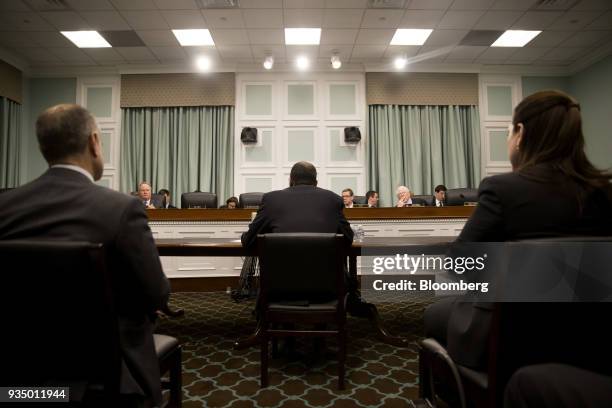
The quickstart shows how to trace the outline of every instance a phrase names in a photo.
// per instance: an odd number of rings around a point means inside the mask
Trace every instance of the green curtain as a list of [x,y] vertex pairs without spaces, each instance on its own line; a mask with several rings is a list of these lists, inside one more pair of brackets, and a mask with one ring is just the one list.
[[22,106],[19,104],[4,97],[0,97],[0,188],[15,187],[19,185],[20,169],[20,165],[19,158],[20,154],[19,147],[21,135],[21,124]]
[[366,149],[367,161],[367,181],[370,188],[378,191],[383,205],[392,206],[395,200],[395,189],[400,185],[407,185],[414,194],[430,194],[436,185],[443,184],[450,188],[477,187],[480,180],[480,133],[478,108],[474,106],[414,106],[392,105],[370,105],[369,110],[369,142]]
[[163,187],[171,191],[173,203],[179,208],[181,193],[198,191],[215,192],[220,203],[233,193],[233,142],[234,106],[203,106],[199,107],[124,108],[122,108],[121,163],[120,180],[121,190],[125,192],[135,191],[139,182],[145,180],[151,182],[154,193]]

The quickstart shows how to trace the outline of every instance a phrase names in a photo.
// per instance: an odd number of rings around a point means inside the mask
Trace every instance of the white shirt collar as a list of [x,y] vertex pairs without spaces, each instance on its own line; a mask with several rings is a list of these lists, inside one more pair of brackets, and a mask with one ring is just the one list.
[[61,164],[55,164],[57,165],[53,165],[49,168],[59,168],[68,169],[74,171],[75,171],[84,175],[93,183],[94,181],[93,176],[87,171],[81,167],[75,165]]

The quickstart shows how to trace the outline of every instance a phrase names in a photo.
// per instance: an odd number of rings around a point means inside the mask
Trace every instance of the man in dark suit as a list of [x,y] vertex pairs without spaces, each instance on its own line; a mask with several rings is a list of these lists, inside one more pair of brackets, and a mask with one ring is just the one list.
[[36,180],[0,195],[0,240],[26,239],[73,240],[103,243],[107,254],[107,266],[112,273],[115,287],[115,308],[119,317],[119,328],[122,354],[121,393],[159,405],[161,401],[160,374],[153,339],[154,314],[166,303],[169,293],[169,284],[162,270],[157,251],[142,203],[137,198],[94,184],[103,175],[103,160],[99,129],[90,113],[79,105],[58,105],[45,110],[36,121],[36,130],[40,149],[50,168]]
[[158,209],[163,207],[163,198],[159,195],[153,196],[151,186],[147,181],[141,181],[138,186],[138,196],[142,202],[143,206],[147,209]]
[[441,207],[446,206],[446,194],[447,188],[443,185],[437,185],[434,190],[434,194],[432,198],[431,203],[432,206]]
[[158,208],[167,209],[176,209],[176,207],[172,205],[171,204],[171,200],[170,191],[166,189],[160,189],[158,193],[158,195],[162,196],[162,206]]

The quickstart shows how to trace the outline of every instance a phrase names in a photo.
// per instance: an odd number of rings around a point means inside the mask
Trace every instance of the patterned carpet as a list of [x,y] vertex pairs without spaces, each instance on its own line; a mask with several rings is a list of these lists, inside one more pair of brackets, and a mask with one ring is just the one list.
[[261,407],[342,407],[415,407],[413,401],[418,395],[418,364],[417,343],[423,332],[422,322],[423,308],[434,299],[430,297],[417,297],[398,303],[377,304],[386,328],[392,333],[410,339],[410,346],[405,348],[394,347],[380,342],[375,336],[368,320],[349,317],[348,323],[347,385],[344,391],[337,391],[336,348],[335,340],[327,339],[327,349],[322,353],[314,354],[312,341],[298,340],[296,350],[303,358],[279,357],[270,361],[270,386],[264,390],[259,388],[259,347],[238,351],[233,350],[233,341],[254,331],[255,322],[252,316],[253,302],[234,303],[226,293],[178,293],[172,295],[171,306],[185,309],[185,316],[177,318],[162,318],[156,332],[177,336],[183,345],[183,407],[229,407],[238,408]]

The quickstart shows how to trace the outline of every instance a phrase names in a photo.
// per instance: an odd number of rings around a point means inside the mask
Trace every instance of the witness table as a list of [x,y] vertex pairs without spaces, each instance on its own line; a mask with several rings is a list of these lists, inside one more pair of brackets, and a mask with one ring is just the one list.
[[[389,251],[395,248],[408,247],[412,253],[441,254],[445,252],[449,245],[456,237],[446,236],[435,237],[430,236],[426,237],[367,237],[361,242],[354,242],[349,251],[349,272],[355,277],[357,273],[357,257],[367,253],[368,255],[376,253],[390,255]],[[245,251],[239,240],[231,239],[199,238],[201,239],[157,239],[156,244],[160,256],[198,256],[233,257],[256,256],[256,252]],[[368,304],[369,311],[368,316],[381,339],[388,343],[401,346],[408,346],[408,340],[391,335],[383,326],[377,309],[374,304]],[[235,342],[235,348],[243,348],[257,344],[259,340],[259,326],[254,333],[246,339]]]

